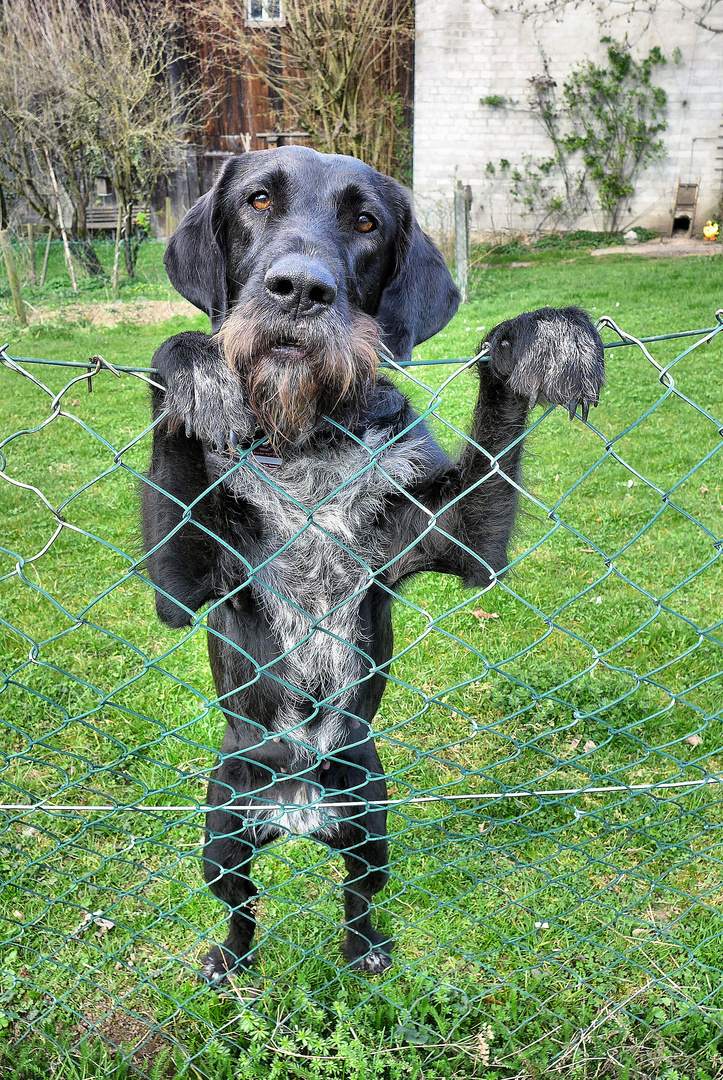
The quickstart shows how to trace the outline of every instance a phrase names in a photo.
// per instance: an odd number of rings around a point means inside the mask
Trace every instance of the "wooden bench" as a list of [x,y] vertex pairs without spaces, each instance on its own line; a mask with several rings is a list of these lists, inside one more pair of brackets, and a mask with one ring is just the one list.
[[[118,215],[118,206],[103,206],[101,207],[89,207],[86,213],[86,224],[89,231],[115,231],[117,227]],[[133,222],[136,226],[139,215],[149,215],[151,209],[147,206],[133,206]]]

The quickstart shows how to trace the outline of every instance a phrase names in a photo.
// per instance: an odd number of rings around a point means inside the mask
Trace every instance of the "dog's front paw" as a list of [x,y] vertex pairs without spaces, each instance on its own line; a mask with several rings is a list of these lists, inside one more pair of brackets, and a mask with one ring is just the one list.
[[154,357],[153,363],[165,388],[165,394],[159,405],[168,410],[174,425],[183,426],[188,437],[194,436],[220,450],[252,437],[254,426],[243,398],[239,376],[229,368],[215,341],[204,334],[189,332],[167,340],[158,350]]
[[222,946],[214,946],[201,962],[200,974],[201,978],[213,986],[221,986],[228,981],[229,976],[242,976],[248,973],[254,962],[254,956],[250,953],[242,957],[238,958],[230,951]]
[[564,309],[546,308],[523,314],[494,328],[486,339],[490,346],[489,363],[493,374],[504,381],[514,393],[528,401],[530,409],[539,399],[568,408],[571,420],[579,405],[586,421],[590,405],[597,405],[604,380],[604,353],[601,339],[589,317],[580,309],[572,307]]

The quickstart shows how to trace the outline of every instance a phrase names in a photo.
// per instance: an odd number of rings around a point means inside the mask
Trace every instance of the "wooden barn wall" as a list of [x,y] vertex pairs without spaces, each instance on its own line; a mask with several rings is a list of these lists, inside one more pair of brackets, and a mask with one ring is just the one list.
[[[284,120],[282,103],[272,95],[263,80],[251,72],[249,64],[237,56],[225,57],[204,24],[202,18],[186,9],[182,16],[182,44],[195,75],[200,78],[208,97],[206,121],[198,141],[198,180],[200,194],[208,190],[227,156],[247,149],[260,150],[269,148],[268,140],[259,138],[259,133],[287,128],[291,125]],[[383,61],[391,71],[403,104],[404,119],[411,136],[414,93],[414,41],[412,37],[401,42]],[[277,27],[246,30],[263,58],[269,34],[280,34]],[[391,0],[392,8],[398,0]]]

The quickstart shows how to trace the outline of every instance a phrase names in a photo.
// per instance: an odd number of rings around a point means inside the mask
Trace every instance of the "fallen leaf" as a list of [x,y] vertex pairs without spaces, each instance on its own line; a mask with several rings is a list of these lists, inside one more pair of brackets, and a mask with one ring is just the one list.
[[596,744],[591,740],[589,739],[584,743],[583,750],[585,753],[590,752],[596,749]]
[[709,489],[705,486],[701,486],[699,491],[703,494],[705,494],[709,493]]
[[86,912],[77,927],[71,932],[70,937],[76,937],[92,924],[95,924],[99,929],[97,933],[99,937],[114,928],[115,924],[113,921],[103,918],[101,913],[102,908],[93,913]]
[[579,550],[583,553],[596,553],[596,549],[594,549],[589,547],[585,547],[580,549]]
[[704,742],[701,736],[697,734],[693,734],[685,738],[685,742],[694,747],[701,745]]
[[476,608],[473,612],[474,616],[480,621],[493,619],[497,619],[500,617],[498,613],[493,613],[487,612],[480,608]]
[[632,930],[632,935],[638,937],[646,935],[649,933],[649,928],[636,928]]
[[97,936],[100,936],[105,933],[114,928],[115,924],[113,921],[101,917],[97,917],[93,919],[94,924],[100,928],[97,932]]
[[578,747],[580,743],[581,739],[580,738],[576,738],[571,741],[570,746],[571,750],[576,750]]

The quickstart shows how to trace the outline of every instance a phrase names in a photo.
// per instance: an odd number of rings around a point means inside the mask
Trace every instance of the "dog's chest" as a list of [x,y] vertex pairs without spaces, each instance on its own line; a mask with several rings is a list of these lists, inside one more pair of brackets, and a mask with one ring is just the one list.
[[383,524],[387,497],[412,483],[422,469],[423,440],[412,440],[380,450],[372,435],[361,443],[349,443],[330,451],[299,454],[271,470],[250,462],[234,469],[223,482],[236,499],[252,507],[255,519],[261,523],[244,553],[253,568],[250,588],[266,615],[277,642],[302,685],[311,679],[322,686],[342,686],[355,677],[354,647],[362,644],[359,609],[375,570],[386,562],[389,530]]

